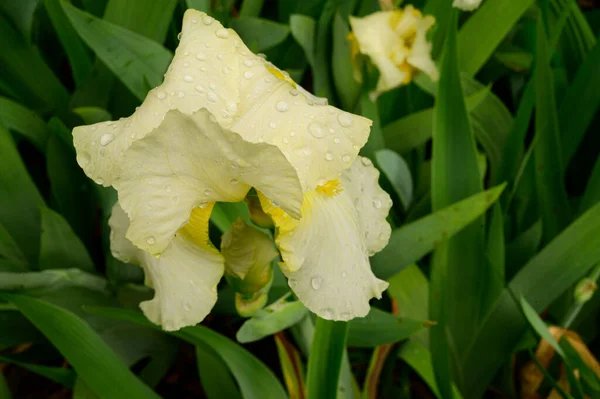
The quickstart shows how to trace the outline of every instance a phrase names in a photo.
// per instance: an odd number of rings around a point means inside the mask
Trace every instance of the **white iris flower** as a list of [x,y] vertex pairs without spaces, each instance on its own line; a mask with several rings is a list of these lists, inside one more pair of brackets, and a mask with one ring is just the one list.
[[[437,68],[431,57],[431,43],[427,41],[426,35],[435,22],[434,16],[423,16],[420,11],[409,5],[402,9],[377,12],[362,18],[350,17],[350,23],[352,31],[349,37],[354,58],[359,53],[367,55],[379,70],[380,76],[375,91],[370,94],[375,98],[381,93],[411,82],[412,78],[421,70],[433,80],[437,80],[439,76]],[[355,66],[355,77],[360,80],[360,72]]]
[[289,279],[289,285],[309,309],[326,319],[346,320],[367,314],[371,297],[379,297],[388,284],[376,278],[371,271],[368,256],[382,249],[389,239],[390,227],[385,219],[391,205],[390,197],[377,185],[378,173],[368,160],[356,156],[368,137],[371,121],[327,105],[295,84],[288,75],[248,50],[236,33],[202,12],[189,10],[185,13],[180,43],[162,85],[152,90],[133,115],[118,121],[77,127],[73,132],[78,162],[88,176],[104,186],[112,186],[118,191],[118,202],[110,219],[112,252],[117,258],[140,265],[144,270],[147,284],[155,289],[155,298],[140,305],[149,320],[170,331],[201,322],[216,302],[218,284],[224,273],[225,259],[208,239],[208,222],[215,202],[239,202],[252,187],[258,192],[263,208],[275,219],[276,240],[283,258],[282,268]]

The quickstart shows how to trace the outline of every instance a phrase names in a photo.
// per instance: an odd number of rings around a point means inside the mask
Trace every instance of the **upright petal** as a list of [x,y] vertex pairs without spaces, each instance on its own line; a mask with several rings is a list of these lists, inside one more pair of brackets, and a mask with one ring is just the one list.
[[156,258],[147,252],[135,247],[125,236],[129,222],[126,214],[118,204],[114,207],[109,223],[111,230],[111,249],[114,255],[121,260],[138,264],[144,269],[147,284],[155,289],[154,299],[140,303],[141,309],[149,320],[168,331],[172,331],[201,322],[211,310],[217,299],[217,286],[224,272],[224,259],[208,240],[208,221],[212,204],[203,209],[197,208],[193,213],[189,223],[181,229],[160,257]]
[[389,284],[376,278],[371,271],[368,256],[383,248],[387,243],[391,230],[385,219],[391,205],[390,197],[378,186],[377,179],[379,174],[368,160],[364,159],[356,161],[341,177],[341,182],[333,181],[319,189],[305,194],[302,211],[303,217],[298,222],[292,219],[270,203],[266,198],[261,197],[265,211],[271,214],[278,228],[277,240],[284,262],[282,268],[289,281],[289,285],[306,306],[321,317],[334,320],[345,320],[365,316],[369,310],[369,300],[374,297],[379,298]]
[[300,185],[295,170],[276,147],[265,143],[250,144],[211,120],[213,115],[202,109],[191,115],[187,115],[176,110],[168,112],[162,123],[142,140],[137,141],[131,145],[123,162],[121,175],[114,185],[119,193],[119,201],[132,223],[126,235],[136,246],[155,254],[160,254],[168,245],[175,232],[186,223],[193,209],[215,201],[237,202],[242,200],[252,185],[280,203],[292,214],[298,217],[302,195]]
[[[221,24],[205,14],[194,10],[187,10],[184,19],[181,40],[170,69],[160,90],[165,93],[184,93],[186,101],[180,101],[177,96],[167,96],[166,102],[179,102],[178,109],[187,114],[195,112],[199,106],[207,108],[216,118],[219,123],[237,133],[245,140],[255,143],[265,142],[277,146],[296,169],[304,190],[314,189],[319,183],[335,178],[354,160],[367,139],[371,123],[368,119],[347,113],[328,105],[326,100],[317,98],[296,84],[288,75],[248,49],[233,30],[223,28]],[[207,26],[202,21],[212,21]]]

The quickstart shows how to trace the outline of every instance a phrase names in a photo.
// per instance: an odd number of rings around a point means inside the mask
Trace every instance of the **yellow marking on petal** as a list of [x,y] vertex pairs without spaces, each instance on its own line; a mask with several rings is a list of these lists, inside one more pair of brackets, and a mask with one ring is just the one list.
[[418,71],[417,69],[413,67],[405,61],[399,67],[399,69],[405,73],[405,76],[403,80],[403,84],[407,84],[411,82],[413,75],[417,75]]
[[337,195],[343,191],[343,189],[341,183],[338,179],[334,179],[329,181],[324,184],[317,187],[316,191],[328,197],[333,197]]
[[298,220],[294,219],[260,192],[257,191],[258,196],[261,205],[264,212],[271,216],[275,225],[279,230],[279,235],[284,234],[289,232],[293,230],[298,226],[299,222]]
[[403,15],[403,11],[401,10],[394,10],[391,14],[389,23],[391,28],[395,30],[396,27],[401,19]]
[[194,208],[191,213],[188,221],[184,226],[179,229],[177,233],[182,235],[203,249],[215,253],[219,253],[217,249],[212,244],[209,238],[208,231],[208,224],[215,202],[211,202],[206,205],[207,206]]
[[296,84],[292,79],[277,68],[272,66],[267,66],[267,70],[278,79],[286,82],[292,85],[294,89],[296,88]]

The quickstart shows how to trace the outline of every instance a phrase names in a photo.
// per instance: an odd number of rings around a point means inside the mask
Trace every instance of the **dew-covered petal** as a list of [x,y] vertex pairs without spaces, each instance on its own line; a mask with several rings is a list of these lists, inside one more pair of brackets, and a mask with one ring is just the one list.
[[[360,209],[355,206],[351,192],[342,186],[323,192],[319,190],[306,193],[302,211],[304,216],[299,221],[287,220],[263,198],[265,211],[273,215],[278,229],[276,241],[281,252],[284,262],[281,266],[284,273],[288,278],[289,285],[302,302],[312,311],[323,318],[333,320],[345,320],[365,316],[369,310],[369,300],[374,297],[378,299],[389,284],[384,281],[377,279],[371,271],[369,260],[371,241],[365,238],[362,217],[359,213]],[[357,178],[368,177],[367,174],[359,174]]]
[[138,249],[129,242],[125,236],[128,226],[127,216],[117,203],[109,222],[111,229],[111,249],[116,257],[122,260],[139,264],[144,270],[147,285],[153,287],[155,291],[154,298],[141,303],[140,307],[148,319],[168,331],[172,331],[201,322],[211,310],[217,299],[217,286],[224,272],[224,259],[208,240],[208,222],[213,203],[204,208],[195,208],[189,222],[179,231],[161,256],[157,258],[145,251]]
[[253,78],[241,85],[242,101],[232,129],[251,142],[266,142],[279,147],[296,170],[305,191],[311,190],[327,181],[338,177],[341,172],[349,166],[367,140],[370,129],[371,121],[365,118],[342,111],[326,104],[326,100],[315,97],[294,83],[286,73],[269,64],[260,57],[248,56],[251,66],[246,68],[252,73]]
[[386,220],[386,218],[392,205],[392,201],[388,193],[379,186],[378,181],[380,173],[373,165],[369,159],[365,157],[359,157],[342,175],[340,179],[343,187],[350,196],[358,214],[360,227],[369,254],[372,255],[383,249],[388,243],[391,233],[391,227]]
[[212,121],[212,116],[207,110],[201,110],[192,115],[187,115],[175,110],[169,112],[162,123],[142,140],[135,142],[129,149],[123,161],[123,169],[120,177],[114,184],[119,194],[119,202],[128,215],[131,223],[127,236],[136,246],[155,255],[162,253],[168,245],[175,232],[187,222],[192,209],[205,206],[214,201],[237,202],[243,199],[251,186],[257,187],[279,203],[290,213],[298,217],[302,198],[301,188],[296,173],[279,149],[266,143],[249,143]]

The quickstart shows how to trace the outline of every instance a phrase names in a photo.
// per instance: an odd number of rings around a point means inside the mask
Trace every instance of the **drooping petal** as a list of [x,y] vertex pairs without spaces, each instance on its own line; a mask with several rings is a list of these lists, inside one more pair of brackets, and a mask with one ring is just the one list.
[[156,258],[147,252],[137,248],[124,236],[129,227],[128,217],[118,204],[114,207],[109,223],[111,230],[111,249],[115,257],[125,261],[138,264],[144,269],[147,284],[155,289],[154,299],[140,303],[141,309],[149,320],[168,331],[172,331],[201,322],[211,310],[217,299],[217,286],[224,272],[224,259],[208,240],[208,221],[213,204],[209,204],[206,208],[196,208],[187,224],[180,230],[160,257]]
[[288,212],[298,217],[302,195],[296,172],[277,147],[264,143],[251,144],[211,120],[212,115],[205,110],[201,110],[191,115],[187,115],[175,110],[169,112],[162,123],[143,139],[132,144],[122,162],[122,171],[118,180],[113,183],[119,194],[119,202],[128,215],[131,223],[127,236],[136,246],[153,254],[160,254],[168,245],[175,232],[186,223],[192,210],[215,201],[237,202],[242,200],[252,185],[263,191],[271,198],[282,204]]
[[379,174],[369,161],[364,159],[355,161],[351,168],[344,172],[339,182],[333,181],[312,192],[306,193],[302,209],[303,217],[298,222],[288,216],[262,196],[261,201],[266,212],[271,214],[278,229],[276,241],[283,258],[282,270],[289,280],[289,285],[306,306],[321,317],[333,320],[345,320],[365,316],[369,310],[369,300],[374,297],[379,298],[388,284],[374,276],[370,268],[369,255],[381,250],[387,243],[391,230],[385,219],[391,205],[390,197],[378,186],[377,179]]
[[340,179],[343,187],[351,197],[359,217],[360,229],[361,230],[370,255],[372,255],[382,250],[388,243],[391,233],[391,227],[386,218],[392,205],[392,201],[388,193],[379,186],[378,181],[380,173],[373,165],[371,161],[365,157],[359,157],[348,170],[344,171]]

